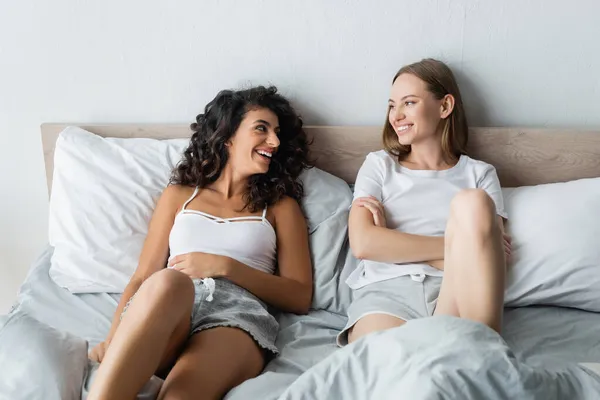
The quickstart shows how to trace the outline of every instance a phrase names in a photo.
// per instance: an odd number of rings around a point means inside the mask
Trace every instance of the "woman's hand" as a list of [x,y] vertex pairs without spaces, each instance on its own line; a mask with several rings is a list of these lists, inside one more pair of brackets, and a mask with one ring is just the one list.
[[90,360],[95,361],[99,363],[101,363],[105,355],[110,343],[110,339],[108,339],[104,341],[95,346],[89,353],[88,357]]
[[228,275],[230,269],[233,264],[233,260],[229,257],[201,252],[193,252],[190,253],[179,255],[170,259],[168,263],[168,266],[187,275],[192,279],[215,278],[224,277]]
[[369,196],[367,197],[361,197],[356,200],[355,204],[361,207],[368,209],[372,214],[375,226],[387,228],[387,224],[383,205],[373,196]]

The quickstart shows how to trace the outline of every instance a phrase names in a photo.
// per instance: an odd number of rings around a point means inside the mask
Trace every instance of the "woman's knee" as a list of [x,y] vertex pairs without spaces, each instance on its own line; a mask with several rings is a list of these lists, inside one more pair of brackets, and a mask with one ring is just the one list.
[[486,231],[492,231],[497,225],[495,204],[488,194],[483,189],[467,189],[459,192],[454,198],[451,203],[449,223],[454,223],[464,228],[469,228]]
[[193,301],[194,293],[194,285],[192,280],[186,275],[178,271],[170,269],[164,269],[155,273],[147,279],[140,288],[136,298],[140,295],[145,297],[152,302],[159,302],[167,305],[171,303],[179,304],[183,302],[187,303]]

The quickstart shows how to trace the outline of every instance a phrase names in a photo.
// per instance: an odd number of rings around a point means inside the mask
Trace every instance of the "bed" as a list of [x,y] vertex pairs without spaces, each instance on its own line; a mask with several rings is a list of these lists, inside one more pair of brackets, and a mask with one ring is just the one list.
[[[344,313],[350,294],[342,282],[358,262],[348,252],[347,242],[343,241],[336,246],[335,264],[337,269],[334,279],[337,286],[326,294],[339,299],[333,302],[322,301],[305,316],[283,314],[278,317],[281,327],[277,342],[281,355],[269,363],[262,374],[232,390],[226,399],[363,398],[352,385],[340,382],[337,370],[347,364],[340,357],[353,350],[350,345],[342,351],[335,346],[335,338],[346,322]],[[469,149],[471,156],[495,165],[503,187],[511,188],[600,177],[600,132],[540,129],[496,128],[474,128],[471,133]],[[600,313],[573,308],[548,305],[506,307],[503,337],[515,360],[534,369],[538,366],[557,370],[570,363],[600,363]],[[84,339],[92,346],[103,340],[109,328],[113,312],[119,300],[119,294],[99,293],[74,294],[58,286],[48,275],[53,248],[48,246],[31,268],[10,314],[0,317],[0,327],[10,316],[25,314],[56,329]],[[317,167],[352,184],[366,153],[380,149],[380,127],[339,127],[313,126],[306,129],[313,140],[311,148]],[[44,124],[41,129],[48,188],[51,194],[56,139],[66,127],[75,125],[102,137],[170,139],[188,137],[191,133],[186,125],[136,125]],[[600,382],[590,369],[577,370],[576,384],[587,387],[572,392],[589,394],[600,387]],[[84,398],[95,367],[91,362],[81,388]],[[156,388],[149,383],[138,398],[152,398]],[[376,354],[376,348],[368,348],[363,345],[355,354]],[[396,398],[397,392],[388,391],[386,396],[370,398]],[[363,385],[372,386],[377,382],[356,380]],[[405,389],[416,398],[421,398],[410,387]]]

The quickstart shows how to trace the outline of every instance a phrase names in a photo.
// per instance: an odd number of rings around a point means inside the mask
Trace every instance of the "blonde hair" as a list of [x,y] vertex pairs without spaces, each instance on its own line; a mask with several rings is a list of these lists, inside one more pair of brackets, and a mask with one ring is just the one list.
[[[449,163],[458,161],[461,154],[465,154],[468,140],[468,126],[463,104],[459,89],[453,73],[447,65],[440,61],[428,58],[401,68],[394,77],[392,85],[401,74],[410,74],[416,76],[427,84],[427,90],[434,95],[439,101],[449,94],[453,96],[455,101],[454,107],[451,113],[445,120],[441,138],[444,157]],[[400,144],[396,133],[389,121],[389,111],[383,130],[383,141],[384,149],[400,161],[404,160],[411,151],[411,146]]]

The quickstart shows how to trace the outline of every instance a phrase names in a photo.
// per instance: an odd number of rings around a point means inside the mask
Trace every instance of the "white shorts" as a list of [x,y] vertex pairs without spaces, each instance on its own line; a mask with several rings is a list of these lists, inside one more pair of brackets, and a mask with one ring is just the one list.
[[409,275],[394,278],[369,284],[352,292],[353,299],[348,309],[348,321],[345,327],[337,337],[337,346],[345,346],[348,342],[348,330],[360,319],[371,314],[387,314],[406,321],[431,316],[435,309],[443,277],[426,276],[422,282],[416,281]]

